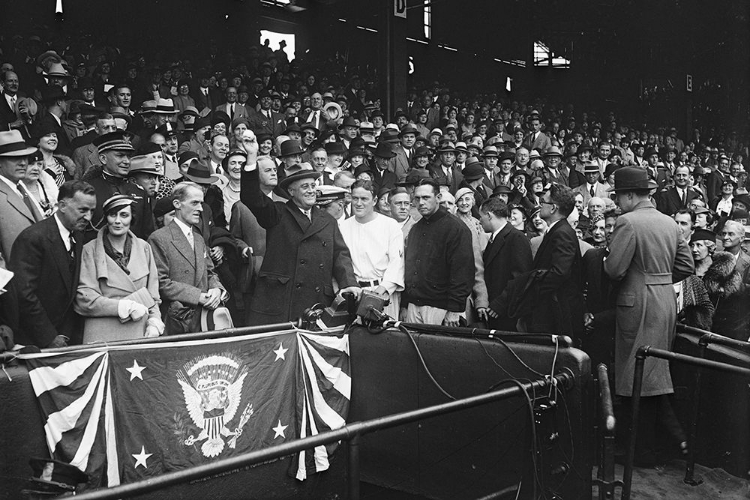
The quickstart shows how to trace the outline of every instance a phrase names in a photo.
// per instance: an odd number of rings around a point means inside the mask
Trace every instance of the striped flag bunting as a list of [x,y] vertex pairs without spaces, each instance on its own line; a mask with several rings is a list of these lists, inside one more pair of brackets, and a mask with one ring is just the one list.
[[[348,336],[340,328],[322,332],[296,330],[222,339],[129,346],[89,347],[67,352],[23,355],[43,417],[46,441],[52,458],[71,464],[90,475],[89,487],[115,486],[241,454],[342,427],[346,422],[351,394],[351,386]],[[293,461],[290,474],[300,480],[329,467],[329,459],[336,448],[335,444],[301,452]]]

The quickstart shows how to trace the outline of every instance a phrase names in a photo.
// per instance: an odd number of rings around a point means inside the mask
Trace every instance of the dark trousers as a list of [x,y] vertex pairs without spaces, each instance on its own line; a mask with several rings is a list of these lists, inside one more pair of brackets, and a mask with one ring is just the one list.
[[[688,440],[672,408],[671,395],[659,395],[661,396],[643,397],[640,400],[639,420],[637,430],[637,438],[635,456],[635,463],[649,463],[655,461],[658,452],[665,446],[674,450],[679,449],[679,444]],[[626,432],[625,439],[631,438],[627,433],[630,427],[632,411],[632,398],[622,397],[622,403],[621,407],[624,414],[622,420],[626,425],[619,427]]]

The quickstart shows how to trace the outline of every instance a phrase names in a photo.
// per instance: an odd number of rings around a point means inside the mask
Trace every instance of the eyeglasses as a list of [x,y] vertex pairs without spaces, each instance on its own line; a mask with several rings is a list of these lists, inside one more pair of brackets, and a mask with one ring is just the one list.
[[540,199],[540,205],[548,205],[555,206],[557,205],[553,202],[548,202],[542,199]]

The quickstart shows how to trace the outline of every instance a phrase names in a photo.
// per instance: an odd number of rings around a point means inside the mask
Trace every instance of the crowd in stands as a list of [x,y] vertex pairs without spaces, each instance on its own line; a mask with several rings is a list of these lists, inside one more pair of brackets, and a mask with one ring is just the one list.
[[[71,291],[71,316],[90,317],[104,315],[90,295],[100,282],[106,255],[128,276],[127,261],[142,261],[152,277],[146,298],[129,296],[121,307],[110,303],[106,314],[123,320],[137,316],[145,336],[188,331],[201,327],[188,313],[199,305],[212,311],[225,304],[228,315],[209,319],[243,325],[253,323],[253,293],[265,277],[263,262],[268,259],[266,229],[243,199],[247,164],[257,165],[260,192],[274,202],[292,199],[286,179],[299,180],[301,171],[314,172],[317,211],[328,213],[341,227],[351,251],[356,283],[391,298],[390,315],[405,317],[409,304],[430,304],[436,289],[424,295],[410,276],[411,266],[419,267],[419,282],[428,282],[436,267],[449,261],[461,268],[461,283],[450,281],[448,314],[433,321],[449,324],[493,324],[512,331],[521,326],[507,314],[507,284],[512,275],[488,284],[487,249],[493,233],[483,206],[525,237],[530,252],[511,274],[529,271],[552,220],[544,215],[544,197],[552,185],[565,186],[574,203],[565,217],[578,236],[581,255],[608,247],[619,213],[612,189],[618,170],[632,165],[648,172],[653,206],[675,220],[685,241],[692,246],[696,276],[703,280],[676,283],[680,318],[743,340],[748,338],[747,323],[739,305],[729,310],[732,296],[744,304],[748,269],[744,237],[750,206],[744,162],[748,148],[730,131],[695,130],[682,137],[670,123],[624,123],[613,113],[577,109],[544,101],[520,102],[495,94],[468,95],[435,82],[413,86],[394,114],[380,108],[375,76],[335,58],[290,61],[283,47],[253,46],[245,53],[223,52],[214,42],[196,57],[149,56],[105,43],[51,44],[37,36],[8,38],[1,57],[0,139],[0,189],[7,193],[0,219],[0,251],[21,284],[26,255],[16,256],[15,241],[27,228],[51,218],[80,193],[96,197],[87,223],[81,229],[83,262],[76,271],[77,291]],[[446,242],[440,231],[416,253],[409,251],[414,226],[433,209],[424,209],[415,193],[432,178],[440,208],[462,224],[472,248],[429,250]],[[175,289],[171,260],[153,236],[162,228],[181,228],[188,239],[191,224],[205,251],[207,277],[197,272],[190,292]],[[585,264],[575,278],[583,312],[569,329],[583,345],[614,305],[592,296]],[[390,219],[376,230],[346,226],[350,219],[368,220],[374,214]],[[371,194],[372,211],[364,207],[355,185]],[[23,319],[3,317],[4,323],[23,332]],[[189,214],[185,204],[200,192],[199,209]],[[122,233],[127,234],[114,245],[103,235]],[[401,241],[392,234],[392,221],[401,229]],[[736,288],[721,285],[741,275]],[[114,214],[127,211],[125,227]],[[18,293],[22,312],[28,294]],[[728,252],[735,267],[723,261]],[[133,241],[150,241],[146,249]]]

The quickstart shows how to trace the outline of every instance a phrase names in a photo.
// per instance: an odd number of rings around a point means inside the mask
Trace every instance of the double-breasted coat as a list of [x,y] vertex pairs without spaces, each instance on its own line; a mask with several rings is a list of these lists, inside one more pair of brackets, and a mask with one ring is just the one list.
[[251,304],[251,324],[268,324],[293,320],[301,316],[304,310],[318,303],[326,306],[330,305],[335,296],[332,280],[334,277],[340,289],[357,285],[354,274],[350,254],[336,221],[332,216],[316,207],[311,210],[311,221],[292,200],[285,202],[274,202],[260,191],[257,168],[242,174],[241,200],[253,213],[261,226],[266,229],[266,254],[258,275],[258,279]]
[[[676,321],[676,297],[672,284],[680,281],[693,273],[694,267],[692,255],[685,241],[680,237],[677,225],[671,218],[657,211],[647,199],[637,204],[634,209],[618,218],[610,245],[610,253],[604,261],[604,270],[613,280],[621,280],[616,300],[616,323],[615,356],[616,394],[623,396],[632,396],[636,349],[642,345],[649,345],[655,348],[670,350],[675,333]],[[642,396],[656,396],[673,392],[668,361],[650,357],[645,361]]]

